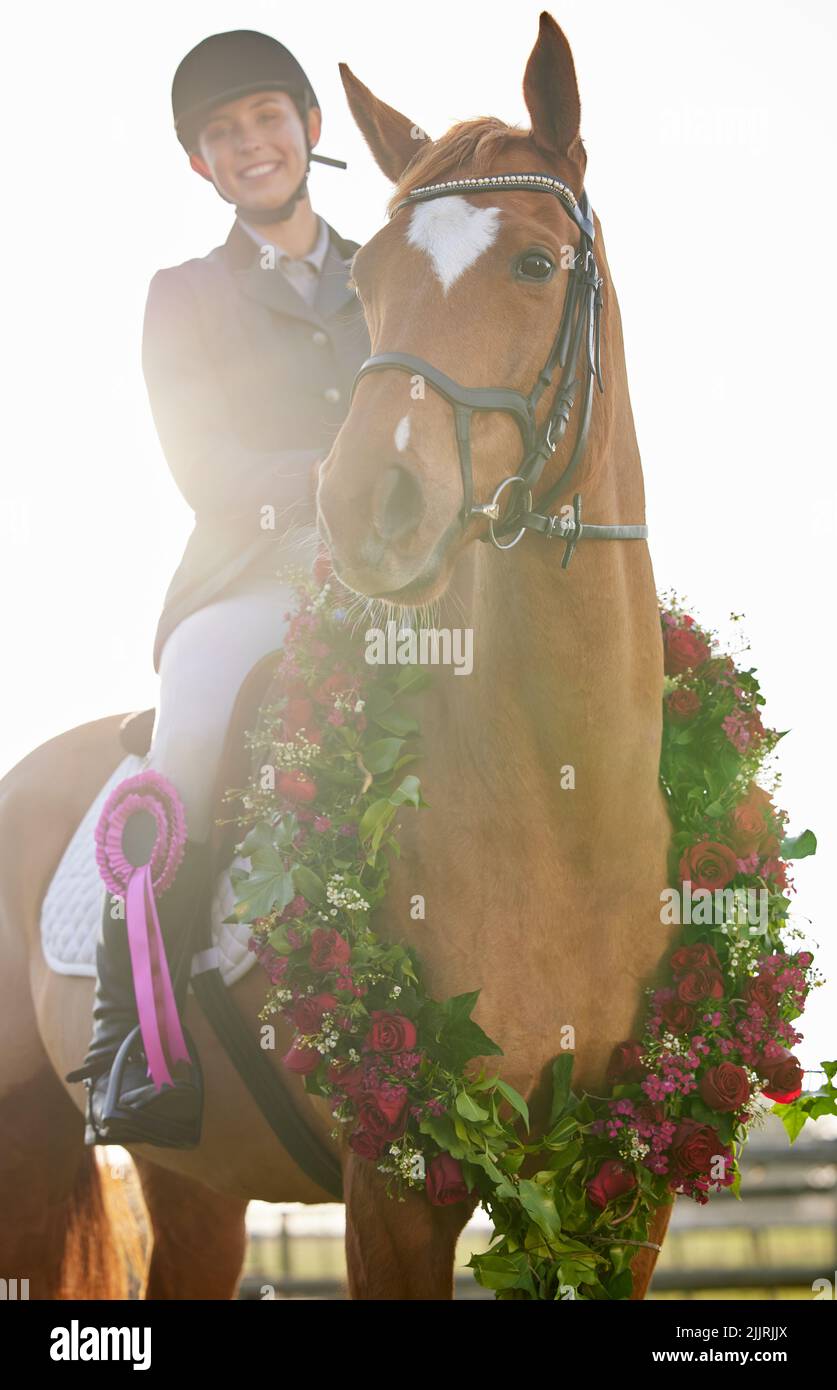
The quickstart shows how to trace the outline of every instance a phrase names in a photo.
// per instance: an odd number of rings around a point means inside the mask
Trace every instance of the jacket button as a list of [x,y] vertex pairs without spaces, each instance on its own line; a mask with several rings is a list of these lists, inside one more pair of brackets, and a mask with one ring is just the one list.
[[326,389],[323,394],[326,401],[333,404],[339,402],[341,394],[338,388],[333,386]]
[[315,345],[322,346],[328,342],[328,335],[321,330],[316,330],[312,335],[312,341]]

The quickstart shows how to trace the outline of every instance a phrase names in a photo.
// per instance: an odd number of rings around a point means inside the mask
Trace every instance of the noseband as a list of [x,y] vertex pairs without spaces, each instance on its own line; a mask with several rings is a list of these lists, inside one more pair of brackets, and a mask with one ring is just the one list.
[[[595,383],[604,391],[601,367],[601,336],[602,282],[593,253],[594,225],[586,192],[577,200],[570,187],[554,176],[540,173],[513,173],[453,180],[416,188],[394,207],[392,216],[405,206],[445,196],[507,190],[544,191],[558,198],[580,229],[580,244],[574,259],[559,327],[547,358],[528,397],[510,388],[473,388],[463,386],[425,360],[407,353],[381,352],[367,358],[356,375],[352,390],[367,372],[395,368],[426,379],[453,407],[464,499],[460,519],[464,530],[474,517],[488,518],[488,534],[479,537],[506,551],[518,543],[527,530],[566,541],[561,568],[566,568],[580,539],[646,539],[648,532],[646,525],[583,525],[580,493],[573,496],[572,516],[546,515],[545,510],[565,491],[579,466],[587,444]],[[471,453],[471,418],[474,411],[501,411],[511,416],[518,426],[523,446],[523,459],[518,471],[502,480],[488,504],[474,504]],[[582,380],[579,421],[572,453],[561,475],[538,500],[539,512],[533,510],[532,494],[546,465],[566,433]],[[550,411],[538,427],[535,409],[560,368],[561,372]],[[507,514],[500,520],[500,497],[510,486],[513,490]],[[517,534],[506,544],[500,539],[515,529]]]

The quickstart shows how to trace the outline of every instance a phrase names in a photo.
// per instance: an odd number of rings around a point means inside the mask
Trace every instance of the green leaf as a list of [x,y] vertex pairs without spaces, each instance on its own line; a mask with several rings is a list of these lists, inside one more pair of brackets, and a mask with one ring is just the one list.
[[404,742],[403,738],[385,738],[373,741],[366,746],[362,754],[363,763],[370,773],[377,775],[392,770],[397,761]]
[[234,919],[240,923],[252,922],[256,918],[266,916],[274,909],[281,913],[295,895],[295,891],[292,876],[283,869],[276,871],[254,869],[247,878],[247,887],[244,896],[237,901],[233,909]]
[[429,1045],[428,1050],[445,1063],[453,1071],[461,1070],[467,1061],[475,1057],[502,1054],[502,1049],[488,1037],[480,1027],[472,1019],[465,1018],[451,1022],[443,1027],[440,1040],[435,1044]]
[[479,1122],[488,1120],[489,1116],[488,1111],[479,1106],[466,1091],[462,1091],[457,1094],[455,1102],[455,1107],[459,1115],[465,1120]]
[[396,708],[388,708],[387,710],[373,716],[374,722],[388,733],[401,738],[417,733],[419,727],[416,720]]
[[[482,1169],[497,1186],[504,1189],[508,1186],[501,1171],[487,1153],[474,1152],[469,1155],[468,1161]],[[513,1189],[509,1189],[512,1195],[517,1196]]]
[[428,687],[431,682],[430,673],[424,668],[418,665],[406,664],[401,669],[395,683],[399,695],[414,694]]
[[630,1299],[633,1291],[633,1277],[630,1269],[625,1269],[605,1286],[610,1299],[615,1300]]
[[549,1160],[548,1166],[551,1171],[556,1171],[571,1166],[583,1152],[583,1144],[581,1139],[579,1138],[554,1151]]
[[421,792],[419,779],[411,774],[402,779],[399,785],[392,793],[389,798],[389,803],[394,807],[404,804],[411,804],[417,808],[421,805]]
[[549,1122],[550,1129],[561,1116],[567,1105],[570,1095],[570,1086],[574,1060],[574,1054],[565,1051],[554,1060],[552,1069],[553,1091]]
[[317,905],[325,901],[325,885],[320,877],[304,865],[297,865],[292,872],[293,883],[298,892],[310,903]]
[[518,1185],[520,1202],[531,1219],[547,1237],[559,1236],[561,1229],[561,1218],[556,1206],[554,1197],[550,1191],[541,1184],[531,1180],[521,1180]]
[[517,1113],[521,1116],[528,1132],[530,1126],[530,1122],[528,1106],[524,1098],[510,1085],[499,1077],[495,1077],[491,1083],[503,1096]]
[[800,835],[786,838],[782,841],[779,852],[782,859],[787,860],[799,859],[815,855],[817,848],[817,840],[813,831],[806,829]]
[[376,831],[380,828],[385,828],[394,815],[394,809],[389,799],[383,798],[369,804],[359,823],[358,832],[361,839],[366,840]]
[[441,1150],[449,1153],[456,1158],[464,1158],[466,1153],[466,1148],[457,1135],[452,1120],[446,1115],[424,1117],[420,1122],[419,1130],[433,1138]]
[[807,1111],[793,1102],[788,1104],[777,1103],[772,1108],[772,1112],[779,1115],[788,1135],[791,1145],[795,1142],[803,1128],[808,1117]]
[[267,849],[274,849],[274,836],[271,828],[265,821],[261,821],[252,827],[242,843],[240,854],[248,859],[255,851]]
[[511,1255],[491,1254],[474,1255],[469,1262],[478,1283],[487,1288],[497,1290],[521,1289],[535,1297],[535,1290],[526,1254],[521,1251]]

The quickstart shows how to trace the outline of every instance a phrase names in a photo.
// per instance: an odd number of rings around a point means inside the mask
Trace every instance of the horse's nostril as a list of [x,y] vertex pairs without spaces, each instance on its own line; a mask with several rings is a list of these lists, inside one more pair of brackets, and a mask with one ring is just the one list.
[[399,466],[394,465],[387,468],[375,488],[373,511],[373,523],[378,534],[386,541],[393,541],[415,529],[424,509],[422,491],[419,483],[411,473]]

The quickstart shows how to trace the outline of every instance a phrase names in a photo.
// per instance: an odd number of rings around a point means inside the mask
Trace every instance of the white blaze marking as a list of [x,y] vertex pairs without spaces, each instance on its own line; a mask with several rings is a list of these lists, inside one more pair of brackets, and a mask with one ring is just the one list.
[[395,429],[394,436],[395,447],[398,452],[403,452],[408,442],[410,434],[410,422],[409,415],[405,415],[398,423]]
[[430,259],[445,294],[466,269],[494,242],[499,231],[500,208],[491,207],[476,207],[461,196],[450,196],[418,204],[413,210],[407,235],[408,243],[424,251]]

